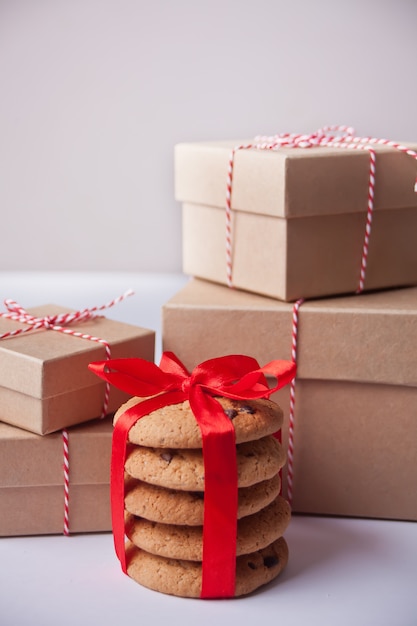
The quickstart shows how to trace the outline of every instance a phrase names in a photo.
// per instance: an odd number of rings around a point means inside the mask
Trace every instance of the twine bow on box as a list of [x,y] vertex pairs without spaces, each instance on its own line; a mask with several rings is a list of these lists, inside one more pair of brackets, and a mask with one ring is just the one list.
[[[188,400],[201,431],[205,478],[203,540],[202,581],[201,598],[234,597],[236,558],[237,505],[237,474],[235,437],[233,423],[225,414],[215,396],[223,396],[236,399],[267,398],[275,391],[290,382],[295,375],[296,365],[290,361],[274,361],[262,367],[251,357],[240,355],[225,356],[203,362],[190,373],[173,353],[164,352],[159,366],[141,359],[117,359],[89,364],[90,369],[102,378],[131,395],[146,399],[122,413],[116,423],[113,436],[111,478],[112,519],[115,549],[123,570],[127,572],[125,545],[124,502],[124,470],[129,429],[141,418],[164,406],[175,404]],[[276,378],[278,383],[272,388],[268,387],[266,374]]]

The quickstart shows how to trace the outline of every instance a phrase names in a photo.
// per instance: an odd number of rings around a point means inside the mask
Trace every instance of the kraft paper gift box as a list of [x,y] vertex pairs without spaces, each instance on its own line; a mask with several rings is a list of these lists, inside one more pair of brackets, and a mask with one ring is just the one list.
[[[417,288],[405,288],[372,293],[303,302],[299,310],[297,373],[295,389],[294,442],[292,505],[294,512],[411,520],[417,519]],[[274,359],[291,359],[292,304],[232,289],[197,279],[193,279],[163,306],[163,349],[174,351],[189,370],[202,361],[220,354],[248,354],[264,364]],[[274,396],[285,412],[283,435],[286,446],[288,441],[289,391],[285,389]],[[286,495],[286,477],[284,473],[284,495]]]
[[[231,196],[232,234],[232,282],[235,287],[286,301],[356,292],[359,284],[367,212],[370,159],[367,150],[353,150],[323,147],[311,148],[283,148],[276,150],[241,149],[235,153]],[[175,146],[175,197],[182,205],[183,272],[188,275],[227,284],[225,205],[228,167],[231,149],[242,142],[225,141],[221,142],[184,143]],[[416,161],[411,156],[392,148],[376,146],[376,161],[374,210],[369,244],[364,289],[368,290],[417,284],[417,195],[414,191],[416,176]]]
[[[0,536],[36,535],[45,534],[62,534],[64,526],[64,463],[62,434],[58,433],[42,436],[0,422]],[[111,531],[110,496],[110,464],[112,428],[111,418],[107,417],[68,429],[69,467],[69,532],[73,533]]]
[[[105,387],[88,369],[88,363],[105,358],[105,347],[99,343],[52,330],[40,329],[0,340],[0,420],[42,435],[93,419],[100,416],[104,405]],[[155,332],[150,330],[112,320],[105,317],[97,318],[70,326],[72,330],[104,339],[110,344],[112,358],[138,357],[154,361]],[[69,310],[55,305],[47,305],[30,309],[29,313],[38,317],[65,313]],[[107,413],[114,412],[128,397],[125,393],[111,388]],[[0,334],[25,327],[25,324],[0,317]]]

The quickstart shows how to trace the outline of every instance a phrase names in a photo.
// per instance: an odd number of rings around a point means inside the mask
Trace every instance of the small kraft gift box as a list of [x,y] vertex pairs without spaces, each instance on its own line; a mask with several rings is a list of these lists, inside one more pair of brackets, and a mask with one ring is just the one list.
[[0,422],[0,536],[8,536],[79,533],[111,531],[110,494],[110,458],[111,454],[112,422],[110,416],[67,429],[65,441],[61,432],[42,436]]
[[293,342],[295,305],[193,278],[186,286],[163,306],[163,349],[175,351],[188,368],[222,350],[223,354],[244,352],[262,361],[278,358],[294,358],[296,350],[297,376],[292,386],[281,391],[276,399],[285,411],[283,439],[288,449],[287,473],[283,477],[285,495],[290,499],[293,512],[408,520],[417,520],[417,287],[389,290],[373,293],[305,301],[297,310],[297,342]]
[[[118,389],[109,389],[88,370],[88,365],[91,361],[108,357],[139,357],[154,361],[155,331],[112,320],[96,314],[97,308],[74,312],[57,305],[45,305],[25,311],[15,303],[9,303],[8,311],[0,313],[0,421],[43,435],[93,419],[112,412],[128,397]],[[113,305],[114,301],[99,309]]]
[[[386,288],[417,284],[417,248],[414,235],[417,231],[416,145],[404,145],[381,139],[356,137],[352,128],[330,127],[309,135],[278,135],[247,142],[233,141],[182,143],[175,146],[175,197],[182,205],[183,249],[183,270],[186,274],[287,301]],[[334,128],[343,130],[342,135],[335,134]],[[367,280],[363,283],[365,265]]]

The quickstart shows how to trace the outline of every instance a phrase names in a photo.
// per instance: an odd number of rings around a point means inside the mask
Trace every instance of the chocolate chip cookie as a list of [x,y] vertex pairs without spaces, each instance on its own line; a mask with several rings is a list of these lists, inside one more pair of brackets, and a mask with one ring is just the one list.
[[[183,524],[193,526],[203,525],[204,497],[204,491],[189,491],[169,489],[134,479],[126,480],[125,499],[125,507],[128,512],[136,516],[142,517],[148,520],[169,524]],[[278,473],[272,478],[238,490],[238,519],[257,512],[269,504],[279,495],[281,483],[280,477]]]
[[[179,448],[171,449],[140,446],[132,446],[130,451],[126,458],[125,469],[129,475],[145,482],[173,489],[192,491],[204,491],[204,465],[202,449],[183,449]],[[281,445],[274,436],[270,435],[259,439],[236,445],[236,455],[239,487],[246,487],[271,478],[278,473],[285,462],[285,453]]]
[[[133,444],[158,448],[202,448],[202,442],[200,429],[192,412],[188,399],[182,403],[163,407],[139,419],[129,432],[129,441]],[[241,443],[258,439],[277,432],[281,428],[283,420],[283,413],[280,407],[275,403],[266,399],[247,400],[243,401],[220,397],[216,398],[223,408],[227,416],[232,420],[235,431],[236,443]],[[132,398],[117,411],[114,418],[115,423],[127,409],[141,402],[141,398]]]
[[[127,548],[128,565],[127,570],[129,576],[145,587],[167,594],[184,597],[198,598],[201,594],[202,570],[201,562],[178,559],[171,559],[151,554],[138,548],[129,542]],[[286,540],[282,537],[265,548],[246,555],[238,556],[236,560],[236,578],[235,597],[246,595],[275,579],[286,567],[288,560],[288,548]]]

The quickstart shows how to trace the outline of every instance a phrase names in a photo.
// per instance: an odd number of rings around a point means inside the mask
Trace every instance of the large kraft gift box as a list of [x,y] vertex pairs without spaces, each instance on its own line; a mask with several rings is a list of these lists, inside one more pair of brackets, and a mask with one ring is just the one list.
[[[235,287],[287,301],[348,293],[358,290],[367,212],[370,160],[368,151],[323,147],[312,148],[282,148],[278,150],[242,149],[235,152],[231,198],[232,234],[232,282]],[[182,204],[183,248],[183,270],[186,274],[228,285],[226,265],[226,230],[225,213],[227,178],[231,150],[242,142],[223,142],[181,143],[175,147],[175,197]],[[364,289],[368,290],[417,284],[417,248],[415,238],[417,227],[417,195],[414,191],[416,163],[414,158],[393,148],[376,146],[376,164],[374,209]]]
[[[62,534],[64,527],[64,475],[63,438],[61,432],[41,436],[0,422],[0,536],[36,535],[43,534]],[[69,467],[69,533],[111,531],[110,494],[110,465],[112,430],[112,419],[108,417],[68,429]]]
[[[303,302],[299,310],[298,350],[295,401],[292,507],[295,512],[410,520],[417,519],[417,288],[406,288],[374,293]],[[174,351],[188,368],[220,354],[242,353],[255,357],[261,365],[278,358],[291,359],[292,304],[194,279],[163,306],[163,349]],[[286,416],[283,432],[284,442],[288,443],[289,393],[288,388],[273,396],[282,407]],[[284,495],[286,495],[286,477],[284,473]]]
[[[97,342],[52,330],[39,329],[8,338],[0,339],[0,421],[43,435],[99,417],[104,405],[105,385],[87,369],[90,362],[105,358],[105,346]],[[123,323],[101,316],[70,326],[73,331],[103,339],[110,345],[112,358],[138,357],[153,361],[154,357],[155,335],[154,331]],[[66,313],[68,309],[53,304],[30,309],[29,313],[37,317]],[[110,388],[108,413],[112,412],[128,399],[128,395],[114,388]],[[24,324],[0,317],[0,334],[24,328]]]

